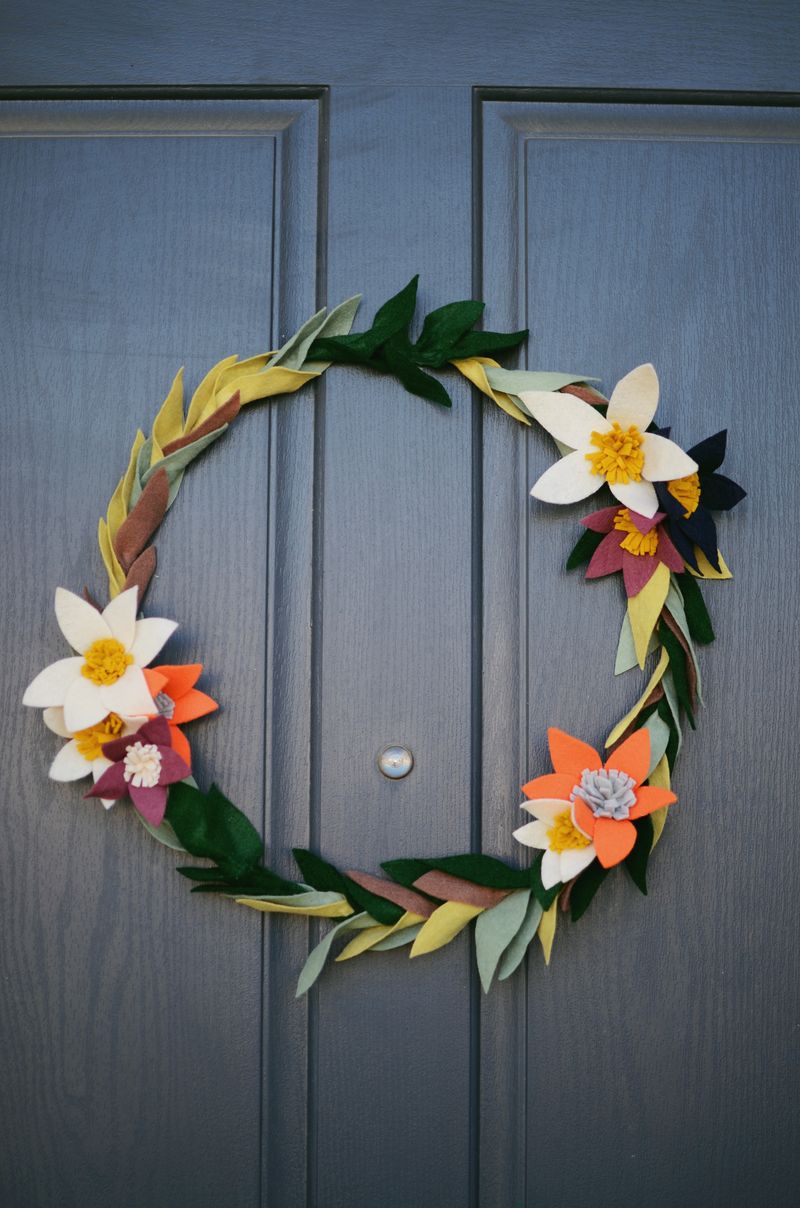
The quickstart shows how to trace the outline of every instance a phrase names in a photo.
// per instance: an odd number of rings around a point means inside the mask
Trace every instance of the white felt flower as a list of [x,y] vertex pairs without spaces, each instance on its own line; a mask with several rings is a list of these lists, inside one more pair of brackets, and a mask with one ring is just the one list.
[[[49,770],[49,776],[60,783],[80,780],[91,774],[95,783],[113,762],[102,753],[102,745],[116,738],[130,735],[137,730],[145,718],[124,719],[113,713],[94,726],[75,732],[70,731],[65,724],[63,708],[55,706],[44,709],[43,717],[46,725],[53,733],[68,740],[55,757]],[[114,799],[100,798],[107,809],[115,804]]]
[[627,508],[650,519],[659,508],[653,482],[683,478],[696,472],[698,466],[674,441],[646,431],[655,416],[659,394],[659,383],[654,367],[649,363],[637,367],[618,382],[611,395],[605,418],[590,404],[573,395],[556,392],[522,392],[520,396],[531,415],[562,445],[571,450],[537,480],[531,491],[532,495],[546,502],[566,504],[588,498],[606,482],[613,495]]
[[159,618],[136,619],[138,589],[134,587],[119,594],[101,613],[80,597],[62,588],[56,590],[55,607],[58,623],[65,638],[78,655],[60,660],[46,667],[30,684],[23,697],[23,704],[42,708],[62,706],[64,726],[72,733],[96,726],[111,714],[126,718],[151,715],[157,712],[142,669],[154,658],[177,627],[175,622]]
[[578,875],[595,859],[596,853],[593,841],[575,824],[573,811],[569,801],[554,799],[538,799],[523,802],[521,807],[533,814],[535,821],[526,824],[514,831],[514,837],[525,846],[544,850],[541,866],[541,877],[543,888],[549,889],[558,884],[567,882]]

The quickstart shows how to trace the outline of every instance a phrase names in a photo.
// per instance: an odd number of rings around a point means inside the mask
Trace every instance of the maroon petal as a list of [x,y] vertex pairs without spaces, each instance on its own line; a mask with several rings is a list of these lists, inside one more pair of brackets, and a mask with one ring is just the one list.
[[138,741],[159,746],[171,747],[171,737],[168,722],[162,715],[145,722],[129,741]]
[[161,784],[151,787],[136,787],[131,784],[128,789],[134,806],[141,816],[152,825],[158,827],[163,820],[167,802],[167,789]]
[[159,746],[159,751],[161,755],[161,766],[159,780],[159,784],[163,785],[177,782],[186,778],[191,774],[191,770],[185,762],[171,747]]
[[123,736],[109,741],[103,744],[101,748],[105,757],[115,762],[124,759],[126,753],[128,748],[135,740],[135,736]]
[[619,506],[612,507],[599,510],[582,519],[580,522],[583,526],[595,532],[608,533],[613,529],[614,520],[619,510]]
[[653,576],[660,560],[656,555],[633,555],[627,551],[623,551],[623,574],[626,593],[629,598],[637,595]]
[[623,564],[621,544],[625,537],[624,533],[613,529],[601,542],[590,560],[586,573],[586,578],[590,579],[604,576],[621,570]]
[[659,560],[663,562],[672,571],[679,573],[683,571],[684,567],[683,559],[668,535],[665,530],[660,530],[659,535],[658,554]]
[[91,790],[84,795],[88,797],[100,797],[110,799],[117,799],[128,795],[129,787],[124,778],[124,766],[121,762],[117,762],[104,771]]
[[657,511],[652,517],[646,517],[633,511],[629,510],[630,519],[641,534],[645,535],[648,533],[665,518],[666,513]]

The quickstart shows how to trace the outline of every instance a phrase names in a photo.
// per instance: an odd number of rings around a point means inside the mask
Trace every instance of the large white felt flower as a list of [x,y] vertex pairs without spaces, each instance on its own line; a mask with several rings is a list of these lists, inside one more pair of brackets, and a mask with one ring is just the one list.
[[533,814],[535,821],[524,825],[513,832],[515,838],[523,845],[543,850],[541,877],[543,888],[549,889],[560,883],[565,884],[585,869],[597,857],[593,841],[575,824],[572,807],[568,801],[553,799],[537,799],[523,802],[521,807]]
[[655,416],[659,394],[659,383],[654,367],[648,363],[636,368],[619,381],[611,395],[605,418],[590,404],[572,395],[556,392],[522,392],[520,396],[531,415],[562,445],[571,450],[537,480],[531,491],[532,495],[546,502],[565,504],[588,498],[606,482],[613,495],[627,508],[649,518],[659,509],[653,482],[683,478],[696,472],[697,464],[672,440],[646,431]]
[[[68,740],[55,757],[49,770],[49,777],[60,782],[76,781],[91,775],[95,783],[113,763],[103,754],[102,745],[116,738],[130,735],[138,730],[145,718],[125,719],[112,712],[98,724],[76,732],[69,731],[64,720],[64,711],[62,707],[49,707],[44,710],[43,717],[46,725],[53,733]],[[102,798],[102,803],[107,809],[115,804],[115,800]]]
[[142,669],[154,658],[177,627],[175,622],[159,618],[136,619],[138,589],[134,587],[119,594],[101,613],[80,597],[62,588],[56,590],[55,607],[58,623],[65,638],[78,655],[60,660],[46,667],[30,684],[23,697],[23,704],[40,708],[63,707],[63,724],[72,734],[97,725],[111,714],[126,718],[151,715],[157,712]]

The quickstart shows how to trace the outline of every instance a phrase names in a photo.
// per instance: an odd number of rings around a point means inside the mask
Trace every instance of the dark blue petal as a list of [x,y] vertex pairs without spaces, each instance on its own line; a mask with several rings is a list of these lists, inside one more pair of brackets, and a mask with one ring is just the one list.
[[723,475],[713,473],[701,476],[701,497],[704,506],[713,510],[728,511],[746,497],[746,491],[732,480]]
[[722,430],[716,434],[700,442],[688,451],[688,455],[695,460],[702,471],[714,471],[722,464],[726,451],[727,430]]
[[684,533],[693,543],[701,549],[715,570],[720,570],[718,558],[718,544],[716,526],[712,516],[704,506],[700,505],[691,516],[681,522]]
[[655,488],[660,510],[665,512],[672,517],[682,517],[685,510],[684,506],[670,493],[666,482],[657,482],[652,484]]
[[671,430],[671,426],[668,426],[661,428],[653,422],[648,426],[648,431],[654,434],[667,438],[669,438]]
[[681,521],[672,518],[666,522],[669,536],[685,563],[693,568],[698,569],[693,543],[683,530]]

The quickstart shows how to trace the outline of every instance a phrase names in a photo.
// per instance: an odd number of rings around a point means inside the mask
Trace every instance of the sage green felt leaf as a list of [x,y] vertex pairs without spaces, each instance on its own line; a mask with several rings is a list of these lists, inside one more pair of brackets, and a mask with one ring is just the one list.
[[133,510],[141,494],[145,484],[144,477],[150,466],[152,447],[152,435],[142,443],[137,456],[136,467],[133,479],[129,507],[129,512]]
[[346,897],[355,908],[367,911],[377,922],[383,925],[394,925],[404,915],[404,909],[395,903],[389,901],[367,890],[348,877],[344,877]]
[[655,708],[643,723],[642,728],[647,729],[650,735],[650,763],[648,771],[648,776],[652,773],[665,753],[670,739],[670,726],[666,724]]
[[682,595],[676,583],[675,576],[671,575],[670,587],[666,599],[666,606],[676,623],[686,641],[695,671],[695,687],[698,703],[704,705],[702,690],[702,674],[687,618]]
[[303,996],[313,985],[321,973],[329,956],[334,939],[338,936],[352,929],[358,929],[357,924],[361,921],[362,925],[373,925],[373,922],[366,913],[351,916],[329,930],[322,939],[310,953],[299,975],[296,990],[296,998]]
[[637,832],[637,838],[633,848],[624,861],[626,869],[634,882],[643,894],[647,894],[646,876],[648,863],[653,844],[653,824],[650,816],[646,815],[634,822]]
[[540,903],[544,911],[548,910],[562,888],[561,882],[546,890],[541,879],[541,864],[544,853],[540,853],[534,860],[528,873],[529,881],[535,896]]
[[410,944],[422,930],[424,923],[418,923],[395,932],[385,937],[386,938],[373,945],[368,950],[369,953],[388,951]]
[[488,993],[500,961],[503,954],[523,923],[531,896],[531,889],[521,889],[510,894],[495,906],[482,912],[476,919],[475,932],[476,959],[481,983],[484,993]]
[[665,698],[658,702],[657,710],[660,717],[670,727],[670,737],[665,754],[671,771],[673,768],[682,743],[682,736],[680,727],[678,703],[670,674],[668,670],[663,679],[665,691]]
[[[583,375],[569,374],[541,371],[509,370],[499,367],[488,366],[485,371],[491,388],[517,396],[522,392],[531,391],[556,392],[565,386],[581,383],[587,383],[600,380]],[[527,411],[517,398],[516,401]]]
[[310,890],[294,894],[263,893],[255,894],[243,894],[239,889],[225,890],[225,896],[238,897],[247,897],[251,899],[288,905],[300,909],[321,906],[335,905],[345,901],[343,895],[331,892],[325,892]]
[[381,868],[386,872],[389,877],[399,884],[410,887],[431,868],[427,861],[420,859],[412,859],[406,858],[387,861],[381,864]]
[[315,854],[305,849],[295,848],[292,853],[306,882],[316,890],[337,892],[350,899],[346,878],[331,864]]
[[455,341],[465,335],[481,316],[485,308],[485,303],[477,301],[463,301],[447,304],[432,311],[425,318],[420,336],[414,347],[418,363],[440,368],[451,358],[450,351]]
[[192,443],[174,451],[163,458],[145,472],[140,485],[144,487],[157,470],[164,469],[167,474],[170,485],[167,507],[171,507],[180,488],[184,471],[196,457],[228,431],[229,424],[224,424],[219,428],[200,437]]
[[[619,675],[638,666],[638,656],[636,652],[629,615],[626,609],[624,613],[616,656],[614,674]],[[654,653],[659,645],[655,631],[650,639],[647,650],[647,655]]]
[[692,639],[700,644],[708,644],[716,640],[710,616],[706,607],[698,580],[687,572],[675,576],[682,596],[688,626]]
[[527,906],[525,915],[517,932],[502,955],[497,970],[497,979],[502,981],[512,975],[521,963],[530,944],[536,935],[543,912],[542,907],[535,895],[531,894]]
[[602,866],[596,859],[588,867],[577,879],[572,888],[570,896],[570,911],[572,922],[577,921],[585,912],[610,870]]
[[[377,312],[371,328],[365,332],[333,337],[324,337],[314,342],[309,349],[309,358],[341,363],[370,364],[380,348],[392,337],[407,330],[414,313],[419,278],[417,274],[402,291],[390,298]],[[380,368],[380,364],[374,364],[373,368]]]
[[672,676],[679,704],[683,709],[693,730],[695,726],[686,662],[686,656],[682,646],[672,631],[661,621],[658,627],[659,639],[668,653],[669,659],[669,670]]
[[150,835],[160,843],[168,848],[183,853],[187,852],[178,839],[171,825],[165,819],[158,828],[149,823],[138,811],[134,810],[134,815]]
[[311,366],[306,364],[307,353],[315,339],[345,335],[349,333],[362,296],[356,295],[337,305],[328,315],[325,307],[307,320],[270,360],[265,367],[265,371],[277,366],[298,371],[306,368],[320,372],[328,367],[323,363]]
[[228,878],[238,878],[258,866],[263,854],[263,844],[258,832],[246,816],[226,798],[214,784],[206,795],[184,781],[171,786],[167,803],[166,818],[185,849],[194,856],[213,860]]
[[567,560],[566,565],[567,570],[575,569],[589,561],[601,542],[604,540],[605,534],[586,529],[582,534],[573,548]]

